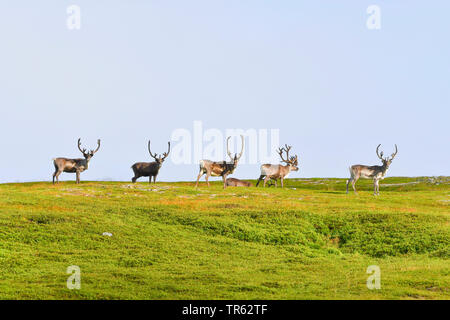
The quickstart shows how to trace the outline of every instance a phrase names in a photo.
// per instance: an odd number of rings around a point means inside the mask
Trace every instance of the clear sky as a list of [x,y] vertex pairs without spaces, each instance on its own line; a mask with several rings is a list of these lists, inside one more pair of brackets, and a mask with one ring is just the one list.
[[[137,161],[148,161],[147,140],[151,139],[156,152],[162,152],[176,128],[192,130],[194,120],[202,121],[204,129],[279,129],[280,142],[292,144],[300,159],[300,170],[290,177],[347,177],[350,164],[380,164],[374,150],[380,142],[386,153],[392,153],[395,142],[400,150],[387,175],[395,176],[449,175],[450,37],[450,1],[380,0],[313,1],[285,0],[163,0],[107,0],[0,1],[0,104],[1,108],[0,145],[0,182],[50,180],[53,172],[52,157],[80,157],[75,141],[80,137],[85,145],[95,147],[97,137],[102,139],[102,147],[92,160],[88,171],[82,174],[82,180],[130,180],[132,173],[130,166]],[[197,163],[181,165],[168,160],[160,171],[159,181],[195,180],[198,170]],[[68,30],[66,23],[68,6],[75,4],[81,8],[81,30]],[[366,25],[368,6],[374,4],[381,8],[381,30],[369,30]],[[238,166],[234,177],[255,178],[259,177],[259,163]],[[63,179],[75,179],[74,174],[62,174]],[[212,160],[225,160],[224,154]]]

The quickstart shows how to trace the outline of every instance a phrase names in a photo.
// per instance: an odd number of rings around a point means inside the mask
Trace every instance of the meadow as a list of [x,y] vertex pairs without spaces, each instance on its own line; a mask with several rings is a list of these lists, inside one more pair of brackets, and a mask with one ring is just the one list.
[[[0,299],[450,299],[450,236],[449,221],[450,179],[446,177],[426,177],[408,178],[392,177],[380,182],[380,196],[374,198],[371,181],[363,180],[358,181],[359,195],[345,194],[345,179],[290,179],[285,181],[285,188],[222,188],[220,181],[214,182],[208,189],[203,181],[197,190],[191,182],[149,184],[144,182],[133,184],[126,182],[61,182],[58,186],[47,182],[8,184],[0,184]],[[68,290],[66,268],[72,264],[81,268],[81,290]],[[368,290],[366,268],[375,264],[381,269],[381,290]],[[112,236],[102,235],[108,231]]]

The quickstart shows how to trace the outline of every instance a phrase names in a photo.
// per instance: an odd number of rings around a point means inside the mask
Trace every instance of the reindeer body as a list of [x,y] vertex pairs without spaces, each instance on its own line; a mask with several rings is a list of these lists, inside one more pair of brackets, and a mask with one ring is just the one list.
[[226,184],[227,186],[238,187],[251,187],[252,185],[252,183],[245,181],[240,180],[235,178],[229,178],[227,179],[226,180]]
[[380,179],[378,180],[384,179],[385,176],[388,168],[389,167],[384,165],[380,166],[376,165],[375,166],[355,165],[354,165],[350,167],[350,171],[351,175],[356,176],[354,177],[359,176],[358,178],[372,179]]
[[369,179],[373,179],[374,183],[374,195],[379,195],[379,181],[384,178],[389,167],[392,162],[398,151],[396,144],[395,147],[396,151],[390,157],[383,158],[383,151],[379,155],[378,150],[381,144],[376,148],[376,153],[382,162],[381,166],[352,165],[349,169],[351,177],[347,180],[346,187],[346,193],[348,193],[348,187],[350,182],[356,195],[357,191],[356,190],[356,183],[360,178]]
[[222,176],[222,178],[224,174],[233,174],[236,168],[234,162],[228,163],[226,161],[216,162],[209,160],[200,160],[200,171],[207,175],[209,169],[210,176],[217,177]]
[[156,182],[156,178],[159,172],[160,167],[161,169],[161,164],[160,164],[156,162],[139,162],[137,163],[136,163],[131,167],[134,173],[134,177],[132,179],[133,184],[138,178],[143,177],[149,177],[149,182],[151,182],[152,176],[154,180],[154,184]]
[[94,155],[100,148],[100,140],[98,140],[98,146],[96,150],[92,150],[86,153],[86,149],[81,149],[81,141],[82,140],[78,139],[78,146],[79,150],[83,153],[84,159],[80,158],[75,159],[65,158],[61,157],[53,159],[54,167],[55,167],[55,171],[53,175],[53,184],[55,184],[55,178],[57,183],[59,183],[59,176],[62,172],[71,173],[76,173],[76,184],[80,183],[80,173],[83,172],[89,168],[89,162]]
[[78,171],[82,172],[88,169],[89,165],[89,162],[85,159],[80,159],[82,158],[77,159],[61,158],[55,158],[54,160],[53,158],[54,164],[56,169],[62,168],[62,172],[70,173],[74,173]]
[[[285,145],[285,147],[279,148],[278,152],[282,160],[287,165],[275,164],[277,165],[269,164],[265,164],[261,165],[260,170],[261,168],[261,173],[256,185],[257,187],[264,178],[264,182],[263,186],[265,187],[268,180],[271,179],[275,181],[275,187],[277,187],[277,180],[280,179],[281,181],[281,186],[284,187],[284,179],[288,177],[289,174],[293,171],[298,171],[298,159],[297,155],[289,158],[289,151],[292,147]],[[283,151],[286,152],[286,159],[283,158]]]
[[227,163],[226,161],[216,162],[209,160],[203,159],[205,160],[200,160],[200,169],[196,185],[197,188],[199,180],[205,173],[206,175],[205,179],[209,188],[210,184],[209,183],[209,176],[218,177],[222,177],[225,189],[226,185],[227,175],[233,174],[239,160],[236,160],[231,163]]
[[288,177],[292,170],[293,171],[299,171],[298,167],[297,167],[290,165],[283,165],[263,164],[261,167],[261,173],[256,186],[258,186],[261,180],[264,178],[264,187],[269,179],[271,179],[275,181],[275,186],[277,186],[277,180],[280,179],[281,181],[281,185],[283,188],[284,180],[284,179]]
[[169,154],[170,152],[170,142],[168,142],[168,152],[163,153],[163,155],[158,157],[158,154],[152,154],[150,147],[150,140],[148,143],[148,150],[150,154],[155,160],[154,162],[140,162],[133,164],[132,169],[134,173],[134,177],[131,179],[134,184],[138,178],[143,177],[149,177],[149,182],[150,184],[153,176],[153,182],[156,183],[156,178],[162,165],[162,164]]
[[196,184],[196,187],[198,187],[199,180],[202,176],[206,174],[205,180],[206,180],[208,187],[210,186],[209,181],[209,177],[212,176],[217,177],[221,176],[223,180],[223,187],[226,188],[227,184],[226,185],[227,176],[235,171],[239,160],[242,155],[244,147],[244,139],[241,134],[242,144],[242,148],[239,157],[236,153],[233,158],[229,150],[229,146],[228,145],[230,137],[227,138],[227,152],[232,161],[232,162],[228,163],[225,161],[216,162],[209,160],[203,159],[205,160],[200,160],[200,168]]

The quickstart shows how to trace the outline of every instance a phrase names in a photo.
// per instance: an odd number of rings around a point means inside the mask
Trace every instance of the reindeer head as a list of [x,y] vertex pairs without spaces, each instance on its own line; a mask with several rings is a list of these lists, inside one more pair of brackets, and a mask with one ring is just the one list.
[[244,138],[242,134],[241,137],[242,145],[241,148],[241,152],[238,154],[240,155],[236,154],[235,153],[234,158],[232,155],[230,151],[229,150],[229,141],[231,137],[228,137],[227,140],[227,153],[233,163],[235,167],[237,166],[238,162],[241,157],[243,153],[244,145]]
[[381,151],[381,153],[378,152],[379,148],[381,145],[380,143],[377,147],[376,152],[377,155],[382,162],[384,167],[388,168],[392,162],[392,161],[395,157],[398,151],[397,146],[396,144],[395,146],[395,151],[391,156],[390,158],[388,157],[383,158],[383,151]]
[[[299,170],[298,165],[298,157],[297,155],[289,157],[289,152],[291,148],[291,146],[289,146],[286,144],[285,143],[285,147],[280,148],[279,147],[278,152],[281,158],[281,161],[285,163],[289,166],[290,166],[292,171],[297,171]],[[287,153],[286,154],[286,159],[283,158],[283,152]]]
[[94,151],[95,150],[91,150],[87,151],[84,147],[82,150],[81,145],[81,138],[79,138],[78,141],[78,148],[83,155],[87,162],[89,162],[96,152],[99,150],[100,146],[100,139],[97,140],[98,145],[97,149]]
[[153,157],[156,163],[160,166],[162,165],[162,164],[165,160],[169,154],[170,152],[170,142],[168,142],[168,151],[163,153],[163,154],[158,156],[158,154],[152,154],[150,147],[150,141],[149,139],[148,146],[148,150],[151,156],[152,157]]

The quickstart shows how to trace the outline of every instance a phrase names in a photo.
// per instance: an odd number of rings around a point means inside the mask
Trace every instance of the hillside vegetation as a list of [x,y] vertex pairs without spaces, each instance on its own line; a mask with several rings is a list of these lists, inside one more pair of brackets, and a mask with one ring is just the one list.
[[[219,181],[207,188],[204,181],[197,191],[192,183],[159,183],[155,184],[119,182],[63,182],[55,186],[48,183],[0,184],[0,298],[5,299],[450,299],[450,278],[449,274],[450,242],[449,215],[450,181],[447,177],[387,178],[380,183],[380,197],[373,197],[371,181],[358,181],[359,195],[345,194],[345,179],[293,179],[285,181],[285,188],[230,188],[223,190]],[[74,264],[81,268],[81,290],[68,290],[66,268]],[[381,268],[381,290],[368,290],[366,268],[375,264]],[[107,231],[113,236],[101,235]]]

